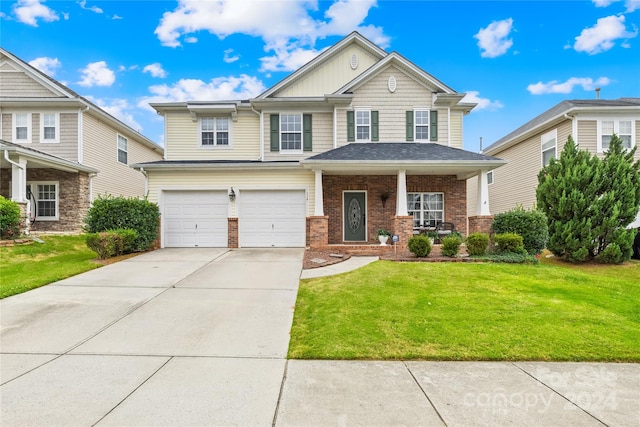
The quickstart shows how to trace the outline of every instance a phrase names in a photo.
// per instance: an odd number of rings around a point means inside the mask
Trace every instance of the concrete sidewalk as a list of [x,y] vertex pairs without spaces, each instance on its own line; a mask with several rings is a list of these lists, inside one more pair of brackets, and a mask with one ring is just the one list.
[[[339,361],[287,360],[286,355],[297,292],[302,260],[302,250],[170,249],[149,253],[0,301],[0,425],[5,426],[336,426],[364,425],[533,426],[640,426],[640,364],[466,362]],[[376,259],[353,258],[343,263],[310,271],[323,275],[344,272]]]

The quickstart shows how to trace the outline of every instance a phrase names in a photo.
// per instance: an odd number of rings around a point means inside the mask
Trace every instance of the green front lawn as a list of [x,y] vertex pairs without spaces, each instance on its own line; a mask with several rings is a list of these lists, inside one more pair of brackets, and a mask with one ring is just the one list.
[[336,276],[301,281],[295,312],[289,351],[289,358],[339,359],[502,360],[623,361],[640,362],[640,263],[635,261],[619,266],[574,266],[546,259],[539,265],[480,263],[402,263],[379,261],[356,271]]
[[96,258],[96,253],[90,250],[85,243],[85,236],[49,236],[41,237],[45,244],[35,243],[28,245],[9,247],[0,247],[0,298],[11,296],[99,267],[101,265],[91,261]]

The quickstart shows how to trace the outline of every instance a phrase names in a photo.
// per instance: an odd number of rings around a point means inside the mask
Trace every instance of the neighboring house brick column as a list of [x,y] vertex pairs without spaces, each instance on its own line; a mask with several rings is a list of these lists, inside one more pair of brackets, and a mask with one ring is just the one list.
[[490,234],[492,226],[493,219],[493,215],[480,215],[476,216],[472,216],[468,218],[469,224],[469,234],[476,233],[483,233]]
[[238,241],[238,217],[229,217],[228,220],[228,248],[239,248]]
[[319,248],[328,246],[329,242],[329,216],[313,216],[309,218],[310,227],[309,240],[309,244],[310,248]]
[[402,246],[406,246],[409,240],[413,235],[413,216],[395,216],[393,222],[393,229],[392,233],[399,236],[399,244]]

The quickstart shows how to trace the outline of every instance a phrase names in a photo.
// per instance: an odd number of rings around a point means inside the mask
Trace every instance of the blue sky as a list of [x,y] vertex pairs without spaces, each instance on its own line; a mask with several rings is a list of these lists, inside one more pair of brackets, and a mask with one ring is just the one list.
[[601,98],[640,97],[640,0],[524,1],[414,1],[379,0],[302,1],[224,0],[219,1],[89,0],[76,1],[0,0],[0,44],[6,49],[92,101],[159,144],[163,144],[163,121],[147,103],[193,100],[247,99],[259,94],[355,29],[389,52],[396,51],[459,92],[467,92],[467,100],[480,104],[465,119],[464,148],[478,152],[480,137],[487,146],[564,99],[595,99],[595,87],[601,87]]

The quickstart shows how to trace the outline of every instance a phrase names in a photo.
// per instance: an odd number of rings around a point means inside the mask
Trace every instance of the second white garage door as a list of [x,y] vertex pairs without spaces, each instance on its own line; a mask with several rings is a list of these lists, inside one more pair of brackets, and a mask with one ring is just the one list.
[[164,229],[164,247],[228,247],[228,204],[229,200],[226,191],[165,191],[163,195]]
[[260,190],[252,191],[242,190],[238,196],[239,210],[239,247],[304,247],[306,243],[306,198],[304,190]]

